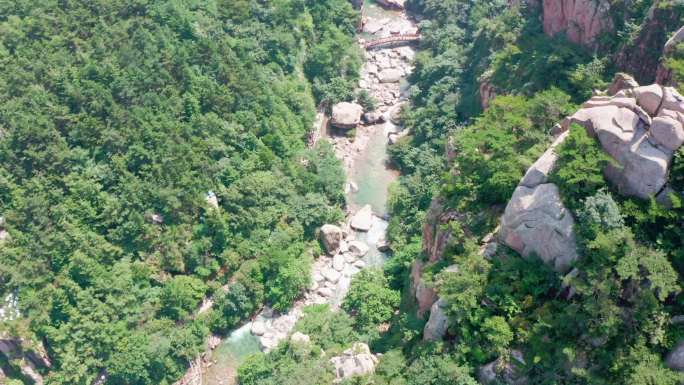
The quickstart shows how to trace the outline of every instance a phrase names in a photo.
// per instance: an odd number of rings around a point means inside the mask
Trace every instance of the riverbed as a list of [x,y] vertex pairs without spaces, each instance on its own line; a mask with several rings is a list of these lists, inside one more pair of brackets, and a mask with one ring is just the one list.
[[[395,140],[402,135],[401,128],[391,120],[406,98],[406,76],[411,72],[414,50],[409,46],[377,49],[366,53],[366,60],[362,68],[359,89],[365,89],[377,102],[377,112],[383,115],[385,122],[378,124],[358,127],[354,139],[344,134],[332,136],[327,129],[322,139],[332,142],[337,157],[342,161],[347,177],[346,197],[349,214],[344,228],[348,233],[347,242],[360,241],[368,245],[368,252],[357,262],[346,261],[345,273],[348,268],[356,269],[349,274],[341,274],[340,282],[334,286],[335,294],[328,297],[318,294],[323,283],[314,278],[314,283],[303,299],[297,302],[287,314],[272,314],[268,309],[250,322],[237,329],[214,350],[200,385],[232,385],[236,383],[236,368],[251,354],[270,349],[287,336],[299,317],[304,306],[314,303],[329,303],[333,308],[339,306],[348,288],[351,276],[364,267],[379,266],[385,261],[386,255],[378,250],[378,246],[385,242],[388,209],[387,204],[390,186],[400,175],[388,165],[387,147],[391,137]],[[381,38],[400,33],[416,33],[417,27],[402,11],[384,9],[373,2],[366,2],[364,29],[359,35],[360,45],[365,40]],[[350,218],[365,205],[370,205],[373,213],[370,229],[366,231],[355,231],[349,226]],[[314,275],[331,269],[333,257],[321,256],[313,265]],[[402,75],[395,79],[388,79],[386,71],[398,71]],[[266,338],[262,328],[271,328],[273,332]]]

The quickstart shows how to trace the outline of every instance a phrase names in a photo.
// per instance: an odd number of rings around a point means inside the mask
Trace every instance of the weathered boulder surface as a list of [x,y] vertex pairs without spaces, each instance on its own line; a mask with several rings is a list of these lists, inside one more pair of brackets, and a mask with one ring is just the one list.
[[666,363],[668,367],[674,370],[680,371],[684,371],[684,341],[680,341],[676,346],[666,357]]
[[367,344],[363,343],[354,343],[352,347],[346,350],[339,356],[332,357],[330,361],[335,368],[336,382],[340,382],[344,379],[349,377],[365,375],[374,373],[376,365],[378,361],[377,357],[371,353]]
[[345,102],[334,104],[332,111],[332,115],[331,124],[336,127],[346,129],[356,128],[360,123],[363,112],[363,108],[360,104]]
[[341,228],[337,226],[329,224],[326,224],[321,227],[321,240],[326,250],[329,255],[334,255],[339,252],[341,243],[343,239],[343,232]]
[[549,36],[554,36],[560,33],[564,33],[568,40],[574,43],[589,47],[594,47],[598,36],[604,32],[608,31],[612,31],[614,27],[610,13],[610,3],[606,0],[543,0],[543,26],[545,34]]
[[372,209],[370,205],[366,205],[360,209],[352,218],[350,224],[352,228],[358,231],[369,231],[372,225]]
[[500,239],[523,256],[537,255],[546,263],[559,272],[566,272],[578,257],[576,249],[575,237],[573,229],[574,223],[572,216],[562,203],[558,189],[554,184],[546,183],[532,188],[520,185],[516,189],[506,208],[501,221]]
[[478,381],[482,384],[487,385],[495,382],[510,385],[523,385],[529,383],[529,379],[520,373],[519,367],[525,365],[525,363],[522,352],[515,350],[511,351],[509,359],[505,361],[502,356],[478,369]]

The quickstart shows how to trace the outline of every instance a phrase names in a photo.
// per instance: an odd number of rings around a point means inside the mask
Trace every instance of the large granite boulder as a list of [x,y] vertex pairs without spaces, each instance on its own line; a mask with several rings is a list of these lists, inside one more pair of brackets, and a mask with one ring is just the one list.
[[620,72],[615,75],[613,80],[610,86],[608,87],[607,92],[608,95],[613,96],[619,92],[623,90],[627,90],[639,87],[638,82],[631,75]]
[[326,250],[329,255],[334,255],[339,252],[341,243],[343,239],[343,232],[341,228],[337,226],[329,224],[326,224],[321,227],[321,240]]
[[527,171],[519,185],[531,188],[535,187],[541,184],[547,183],[549,175],[554,169],[558,156],[556,152],[557,147],[564,142],[569,135],[569,130],[560,134],[547,150]]
[[372,225],[373,219],[372,209],[370,205],[366,205],[355,213],[351,220],[350,226],[355,230],[365,232],[369,231]]
[[371,374],[375,371],[375,367],[378,361],[377,357],[371,353],[367,344],[363,343],[354,343],[352,347],[346,350],[339,356],[332,357],[330,361],[335,368],[336,382],[340,382],[346,378]]
[[345,102],[334,104],[332,111],[332,115],[331,124],[336,127],[346,129],[356,128],[361,123],[361,119],[363,112],[363,108],[360,104]]
[[520,185],[516,189],[505,210],[501,223],[500,237],[502,241],[525,257],[536,255],[557,271],[563,273],[568,271],[574,261],[578,258],[573,228],[574,222],[571,214],[562,203],[558,189],[554,184],[548,183],[531,188]]
[[448,327],[448,318],[445,309],[447,305],[445,301],[440,298],[430,307],[430,316],[424,328],[423,335],[423,341],[434,341],[441,340],[446,334]]
[[571,123],[581,124],[593,136],[598,138],[603,148],[616,162],[606,168],[605,175],[617,188],[621,194],[646,199],[659,193],[666,187],[668,173],[673,154],[684,142],[684,131],[682,127],[684,120],[684,98],[674,88],[655,85],[626,88],[616,93],[614,97],[595,97],[583,104],[583,108],[563,122],[562,127],[566,130]]

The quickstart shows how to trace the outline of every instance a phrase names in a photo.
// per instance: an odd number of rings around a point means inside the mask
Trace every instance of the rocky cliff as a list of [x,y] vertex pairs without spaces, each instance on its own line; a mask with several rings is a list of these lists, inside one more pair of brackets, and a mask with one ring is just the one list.
[[[623,45],[614,57],[614,62],[620,70],[631,74],[641,83],[647,84],[654,82],[664,85],[670,85],[667,73],[662,65],[662,58],[667,55],[668,45],[672,50],[674,42],[667,42],[674,32],[681,27],[681,23],[684,16],[684,7],[656,0],[650,9],[645,20],[635,38]],[[684,37],[677,33],[680,37],[679,42]]]
[[[548,181],[557,161],[557,149],[568,136],[571,124],[578,124],[599,141],[603,149],[615,162],[604,169],[605,177],[621,194],[645,199],[655,196],[663,203],[668,192],[668,176],[674,153],[684,144],[684,97],[673,88],[657,85],[641,86],[630,76],[618,74],[607,95],[596,96],[584,103],[578,111],[565,119],[557,127],[555,140],[545,153],[530,167],[520,182],[504,211],[497,235],[484,238],[481,252],[488,258],[495,254],[498,240],[524,256],[536,255],[560,274],[566,274],[579,257],[576,247],[573,216],[563,203],[557,186]],[[414,262],[411,277],[420,316],[430,311],[430,317],[424,331],[424,338],[430,340],[442,338],[447,331],[447,317],[435,283],[425,281],[422,275],[426,267],[442,259],[451,239],[452,221],[458,221],[459,215],[446,209],[444,203],[437,197],[430,208],[423,231],[423,250],[426,260]],[[457,272],[458,266],[449,267]]]
[[615,29],[610,14],[610,3],[606,0],[543,0],[542,5],[543,8],[542,13],[544,31],[547,35],[552,36],[559,34],[564,34],[569,41],[587,47],[596,47],[597,43],[597,39],[603,32],[611,32]]

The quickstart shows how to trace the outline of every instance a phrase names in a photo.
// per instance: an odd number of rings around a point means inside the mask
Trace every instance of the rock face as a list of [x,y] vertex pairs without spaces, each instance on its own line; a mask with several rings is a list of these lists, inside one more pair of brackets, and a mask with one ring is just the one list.
[[331,358],[330,362],[332,363],[335,369],[336,378],[336,382],[340,382],[344,379],[349,377],[365,375],[374,373],[376,365],[378,361],[377,357],[371,353],[367,344],[363,343],[355,343],[351,348],[344,351],[342,355]]
[[[663,58],[666,59],[675,51],[676,46],[683,42],[684,42],[684,27],[681,27],[666,43],[664,47],[663,54]],[[675,82],[673,78],[673,74],[671,70],[667,68],[662,61],[658,67],[656,75],[656,82],[663,85],[676,86]]]
[[334,255],[340,250],[340,246],[343,238],[343,232],[341,228],[334,225],[327,224],[321,227],[321,240],[326,250],[329,255]]
[[446,334],[448,327],[448,318],[445,309],[447,303],[442,299],[440,299],[433,304],[430,310],[430,316],[423,332],[423,341],[434,341],[441,340]]
[[611,31],[614,29],[610,12],[610,3],[606,0],[543,0],[543,25],[545,34],[552,36],[562,33],[572,42],[587,47],[595,47],[597,38],[602,32]]
[[331,124],[336,127],[346,129],[356,128],[360,124],[363,111],[363,107],[355,103],[341,102],[333,106]]
[[684,9],[677,6],[672,6],[672,2],[668,0],[655,0],[649,10],[638,34],[629,44],[624,44],[618,53],[614,56],[613,61],[620,70],[633,75],[638,82],[645,84],[656,82],[663,85],[674,85],[669,82],[671,75],[662,64],[661,57],[667,57],[666,46],[669,37],[682,26],[681,21],[684,14]]
[[572,216],[562,203],[558,189],[554,184],[546,183],[531,188],[519,184],[506,208],[501,223],[500,238],[509,246],[524,256],[536,255],[557,271],[562,273],[568,271],[571,265],[578,257],[576,249],[575,237],[573,229],[574,223]]
[[666,363],[668,367],[674,370],[680,371],[684,371],[684,340],[683,342],[678,343],[676,347],[667,355],[666,359]]

